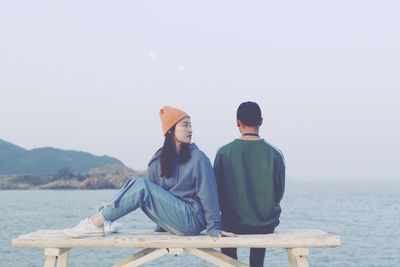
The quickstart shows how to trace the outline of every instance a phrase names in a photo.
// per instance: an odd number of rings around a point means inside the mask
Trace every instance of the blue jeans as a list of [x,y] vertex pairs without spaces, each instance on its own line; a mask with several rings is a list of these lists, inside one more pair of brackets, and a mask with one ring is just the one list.
[[110,221],[112,222],[133,211],[140,207],[147,216],[159,226],[172,234],[181,235],[195,235],[200,233],[204,228],[197,219],[190,205],[164,189],[145,178],[137,178],[127,181],[110,203],[100,208],[99,211],[105,221]]

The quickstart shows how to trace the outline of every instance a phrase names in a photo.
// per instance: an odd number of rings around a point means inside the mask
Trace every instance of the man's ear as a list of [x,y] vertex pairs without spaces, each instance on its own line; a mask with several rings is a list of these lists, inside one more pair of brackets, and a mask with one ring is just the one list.
[[240,120],[237,120],[236,123],[237,123],[237,127],[240,127],[241,123]]
[[263,118],[261,118],[259,122],[259,126],[261,126],[263,122]]

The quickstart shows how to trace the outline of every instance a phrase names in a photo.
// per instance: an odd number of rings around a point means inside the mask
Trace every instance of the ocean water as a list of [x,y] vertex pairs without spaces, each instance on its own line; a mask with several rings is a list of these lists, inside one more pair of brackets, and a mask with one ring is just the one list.
[[[291,229],[320,229],[340,235],[343,245],[339,248],[322,248],[310,249],[309,262],[313,266],[400,266],[400,181],[375,182],[310,182],[290,181],[287,185],[282,207],[281,223],[276,231],[283,231]],[[29,190],[27,191],[0,191],[1,226],[0,231],[0,266],[43,266],[44,258],[42,249],[11,248],[11,240],[22,234],[41,229],[59,229],[71,227],[81,219],[93,213],[96,207],[112,198],[116,190],[82,191],[45,191]],[[74,249],[70,251],[69,266],[110,266],[134,252],[138,249]],[[165,256],[143,266],[212,266],[206,262],[187,253],[177,257]],[[154,229],[154,224],[138,209],[120,220],[123,224],[123,229]],[[267,266],[287,266],[287,255],[285,249],[268,249],[265,262]],[[248,249],[239,249],[239,261],[248,262]]]

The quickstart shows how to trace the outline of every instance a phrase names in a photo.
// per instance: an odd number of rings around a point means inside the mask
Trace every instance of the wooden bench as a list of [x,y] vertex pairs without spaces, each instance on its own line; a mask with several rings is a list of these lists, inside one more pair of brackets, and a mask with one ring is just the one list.
[[251,247],[258,248],[287,248],[289,267],[304,267],[309,266],[308,262],[309,248],[336,247],[340,246],[340,237],[317,230],[311,230],[280,232],[264,235],[242,235],[235,237],[211,237],[206,235],[190,236],[177,236],[166,233],[144,232],[121,232],[117,234],[108,235],[104,237],[78,238],[66,237],[61,230],[40,230],[38,231],[22,235],[12,240],[12,246],[18,248],[44,248],[45,260],[44,267],[63,267],[67,266],[69,250],[73,248],[142,248],[144,249],[112,266],[119,267],[137,266],[155,259],[167,254],[178,255],[185,251],[203,259],[218,266],[248,266],[221,253],[213,248],[226,248],[230,247],[247,248]]

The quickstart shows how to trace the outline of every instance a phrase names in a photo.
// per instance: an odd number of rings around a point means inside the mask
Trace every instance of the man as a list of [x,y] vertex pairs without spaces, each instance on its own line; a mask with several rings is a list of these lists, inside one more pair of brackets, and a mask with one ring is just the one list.
[[[237,125],[242,136],[220,148],[215,158],[214,169],[218,185],[219,197],[222,219],[224,230],[240,234],[262,234],[273,233],[275,228],[278,224],[281,211],[280,202],[283,196],[285,183],[285,170],[284,159],[282,153],[259,136],[259,129],[263,121],[259,104],[252,102],[243,102],[237,109]],[[264,266],[265,248],[250,248],[250,266]],[[221,248],[222,253],[233,258],[237,259],[237,248]]]

